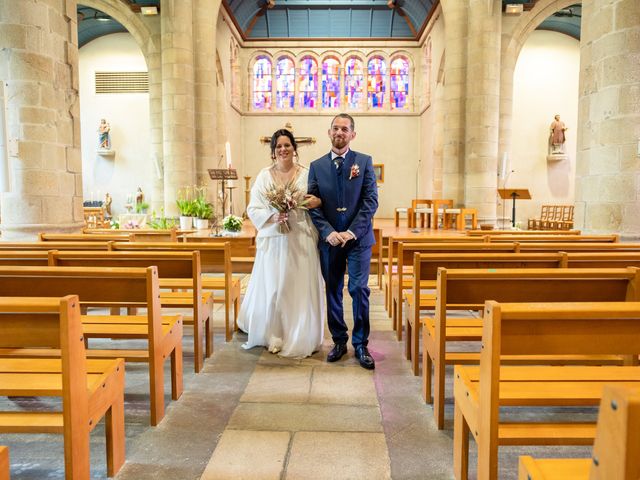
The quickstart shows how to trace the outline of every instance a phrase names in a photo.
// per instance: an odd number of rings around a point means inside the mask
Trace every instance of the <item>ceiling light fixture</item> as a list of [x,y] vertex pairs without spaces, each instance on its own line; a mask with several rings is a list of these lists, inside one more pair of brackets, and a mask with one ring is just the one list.
[[147,16],[157,15],[158,13],[158,8],[155,6],[141,6],[140,9],[141,14]]
[[505,9],[505,14],[508,15],[521,15],[523,11],[524,7],[523,4],[506,4]]

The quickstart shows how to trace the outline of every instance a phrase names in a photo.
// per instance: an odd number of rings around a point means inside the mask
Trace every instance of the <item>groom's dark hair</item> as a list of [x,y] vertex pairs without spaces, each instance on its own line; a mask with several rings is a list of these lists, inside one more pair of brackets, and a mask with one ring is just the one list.
[[346,113],[340,113],[334,117],[331,123],[332,127],[334,122],[336,118],[344,118],[349,120],[351,125],[351,130],[355,132],[355,122],[352,116]]
[[295,152],[297,153],[297,143],[294,136],[290,130],[284,129],[280,129],[275,131],[271,138],[270,146],[271,150],[271,158],[275,160],[275,152],[278,138],[282,136],[288,137]]

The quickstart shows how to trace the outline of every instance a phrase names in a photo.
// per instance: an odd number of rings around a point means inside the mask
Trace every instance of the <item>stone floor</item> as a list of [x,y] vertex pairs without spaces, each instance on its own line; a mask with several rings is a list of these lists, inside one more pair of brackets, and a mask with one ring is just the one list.
[[[218,307],[215,313],[216,334],[214,355],[199,375],[193,374],[192,339],[189,333],[185,338],[185,392],[177,402],[170,401],[170,383],[165,384],[167,415],[158,427],[148,427],[147,373],[144,365],[127,365],[125,409],[127,444],[127,461],[116,480],[311,479],[452,479],[452,393],[449,387],[445,431],[435,429],[431,408],[423,403],[420,396],[420,378],[412,375],[402,352],[403,344],[396,341],[383,305],[383,295],[373,286],[371,300],[372,330],[369,347],[378,364],[374,372],[361,369],[353,357],[353,352],[335,364],[326,364],[325,358],[331,344],[328,334],[321,351],[304,360],[283,359],[257,347],[247,352],[240,347],[246,337],[239,333],[231,343],[223,342],[222,313]],[[0,435],[0,443],[10,447],[12,479],[64,478],[61,438],[53,435]],[[517,456],[524,453],[542,456],[587,456],[589,450],[584,448],[504,448],[500,455],[500,478],[517,478]],[[105,478],[104,431],[100,424],[92,434],[92,478]],[[25,400],[0,398],[0,408],[19,409]],[[593,411],[577,410],[571,414],[593,418]],[[49,408],[56,403],[43,401],[42,408]],[[474,451],[471,460],[472,470],[475,462]]]

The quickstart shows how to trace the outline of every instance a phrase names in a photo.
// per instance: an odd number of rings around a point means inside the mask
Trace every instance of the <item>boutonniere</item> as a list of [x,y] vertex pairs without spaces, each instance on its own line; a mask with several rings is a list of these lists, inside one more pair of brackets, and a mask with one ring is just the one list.
[[354,163],[351,168],[350,173],[349,180],[354,179],[352,178],[358,177],[360,173],[360,169],[358,165]]

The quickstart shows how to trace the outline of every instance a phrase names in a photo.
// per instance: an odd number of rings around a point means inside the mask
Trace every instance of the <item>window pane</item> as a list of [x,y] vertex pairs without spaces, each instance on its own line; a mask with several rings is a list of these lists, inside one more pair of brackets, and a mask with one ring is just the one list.
[[318,86],[318,79],[317,64],[316,60],[311,57],[304,57],[301,61],[298,83],[299,99],[299,105],[304,108],[314,108],[317,106]]
[[276,67],[276,108],[281,109],[293,108],[295,96],[294,95],[294,85],[295,77],[294,62],[289,58],[283,57],[278,60]]
[[338,60],[333,58],[326,58],[322,65],[322,108],[339,108],[340,98],[339,100],[340,80],[340,65]]
[[364,81],[363,62],[356,58],[350,58],[345,65],[345,85],[344,89],[345,95],[345,102],[348,108],[359,108],[363,97],[364,85]]
[[272,96],[272,81],[271,62],[266,58],[259,58],[254,65],[253,70],[253,108],[257,110],[267,110],[271,108]]
[[391,74],[390,78],[391,88],[391,105],[393,109],[407,109],[407,100],[409,88],[408,82],[409,80],[409,63],[403,58],[397,58],[391,64]]
[[373,57],[368,64],[368,75],[367,79],[368,101],[369,108],[382,108],[384,104],[385,85],[386,65],[383,59],[378,57]]

